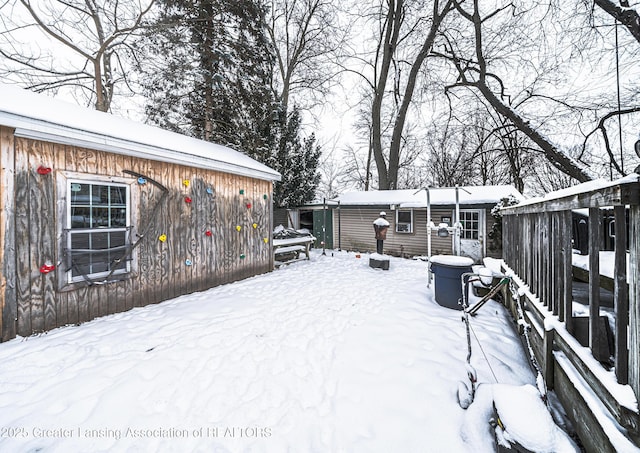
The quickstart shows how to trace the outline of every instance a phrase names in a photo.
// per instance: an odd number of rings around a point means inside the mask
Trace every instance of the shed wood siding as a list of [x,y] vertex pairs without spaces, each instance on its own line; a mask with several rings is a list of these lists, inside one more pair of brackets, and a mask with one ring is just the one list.
[[[263,238],[270,238],[272,182],[264,180],[74,147],[15,137],[4,127],[0,136],[3,166],[15,149],[15,195],[9,196],[11,186],[2,195],[2,224],[3,252],[2,297],[0,304],[3,315],[2,332],[4,341],[16,334],[23,336],[60,326],[82,322],[111,313],[120,312],[270,271],[273,264],[270,240],[266,243]],[[127,177],[123,170],[132,170],[160,182],[170,190],[168,195],[155,214],[151,211],[163,193],[150,183],[132,186],[136,193],[132,200],[133,243],[148,223],[152,224],[134,253],[137,259],[137,271],[124,281],[90,286],[82,284],[60,290],[56,274],[65,270],[59,246],[61,225],[65,223],[65,201],[58,198],[56,187],[59,172],[66,171],[97,175]],[[7,251],[12,221],[8,206],[13,203],[15,207],[15,258]],[[54,272],[42,275],[38,269],[48,260],[58,266]],[[36,172],[39,166],[52,168],[53,172],[42,176]],[[12,177],[2,170],[3,187]],[[159,242],[158,235],[167,234],[167,242]],[[12,292],[12,278],[16,278],[14,295]],[[191,181],[187,188],[183,183],[184,179]],[[192,203],[184,202],[187,196],[193,199]],[[208,229],[213,233],[211,237],[204,235]],[[17,323],[10,318],[17,312]],[[207,188],[213,189],[213,194],[207,194]],[[193,264],[185,265],[188,258]]]
[[7,301],[15,301],[16,295],[15,252],[15,230],[14,226],[15,216],[15,198],[13,194],[14,188],[14,160],[13,131],[5,127],[0,127],[0,240],[0,261],[2,268],[0,275],[0,341],[5,341],[15,336],[16,305]]

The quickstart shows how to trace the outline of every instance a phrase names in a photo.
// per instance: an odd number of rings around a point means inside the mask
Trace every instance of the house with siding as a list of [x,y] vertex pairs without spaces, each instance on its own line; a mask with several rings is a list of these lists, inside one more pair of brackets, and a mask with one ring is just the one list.
[[[455,188],[429,188],[428,195],[425,189],[367,191],[344,193],[329,204],[298,208],[292,218],[303,218],[311,213],[314,220],[314,235],[319,238],[323,228],[315,228],[316,223],[327,230],[333,248],[372,253],[377,247],[372,223],[383,210],[390,225],[384,245],[384,253],[399,256],[427,256],[428,243],[427,212],[430,211],[431,221],[437,226],[453,227],[456,221],[456,211],[460,214],[461,232],[461,254],[478,261],[487,256],[501,256],[501,250],[493,246],[488,236],[494,221],[491,211],[501,199],[512,196],[519,200],[524,198],[512,185],[493,185],[489,186],[470,186]],[[438,229],[431,229],[431,254],[453,254],[455,233],[438,235]]]
[[245,155],[225,147],[73,105],[7,85],[0,85],[0,279],[0,332],[2,341],[32,334],[161,301],[272,270],[272,186],[281,175]]

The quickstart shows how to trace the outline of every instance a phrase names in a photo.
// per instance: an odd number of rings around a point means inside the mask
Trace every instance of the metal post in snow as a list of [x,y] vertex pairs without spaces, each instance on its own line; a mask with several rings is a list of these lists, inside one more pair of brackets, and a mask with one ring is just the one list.
[[459,196],[459,187],[457,184],[455,187],[455,233],[454,254],[458,256],[460,255],[461,243],[460,244],[461,238],[460,226],[461,228],[460,219]]
[[[427,236],[427,262],[429,262],[431,257],[431,216],[430,199],[430,195],[429,186],[424,188],[420,189],[414,193],[414,195],[421,191],[421,190],[425,190],[427,199],[427,216],[426,220]],[[431,276],[430,272],[428,272],[428,282],[427,287],[430,287]]]
[[[430,262],[431,254],[431,232],[432,234],[431,226],[432,222],[431,219],[430,196],[430,192],[428,187],[425,188],[427,199],[427,261]],[[427,287],[430,287],[431,278],[431,274],[432,273],[428,272],[428,278]]]
[[323,223],[322,227],[323,239],[322,243],[323,247],[323,250],[322,255],[326,255],[325,246],[326,248],[326,211],[327,209],[326,198],[323,198]]
[[427,238],[427,255],[429,260],[431,257],[431,235],[432,229],[431,231],[432,221],[431,217],[430,196],[430,192],[428,187],[425,189],[427,197],[427,229],[428,233]]
[[338,200],[338,243],[339,247],[338,250],[341,251],[341,217],[340,204],[340,200]]

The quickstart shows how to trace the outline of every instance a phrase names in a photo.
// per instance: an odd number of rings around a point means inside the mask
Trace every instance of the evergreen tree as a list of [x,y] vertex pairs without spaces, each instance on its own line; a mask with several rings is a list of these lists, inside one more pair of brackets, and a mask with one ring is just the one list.
[[221,0],[159,0],[162,10],[156,26],[148,36],[145,44],[150,59],[140,62],[147,99],[146,112],[150,121],[164,128],[232,147],[282,173],[282,181],[276,183],[274,198],[278,207],[292,207],[313,200],[320,177],[317,169],[321,152],[314,135],[301,139],[301,114],[298,108],[287,114],[271,88],[274,75],[274,63],[273,52],[264,36],[264,11],[255,0],[243,0],[236,2]]
[[275,185],[274,200],[277,207],[290,207],[299,206],[314,199],[316,189],[320,181],[320,176],[318,168],[321,151],[313,134],[306,138],[300,138],[301,118],[300,110],[296,107],[289,115],[286,122],[282,126],[277,155],[277,161],[274,168],[282,174],[282,180]]
[[145,43],[150,58],[140,63],[144,76],[143,85],[147,99],[146,112],[150,121],[162,127],[209,141],[220,143],[246,152],[255,156],[262,156],[274,147],[274,121],[277,117],[274,98],[270,86],[274,55],[264,34],[264,11],[261,5],[253,0],[230,2],[223,0],[160,0],[161,13],[155,26],[149,34]]

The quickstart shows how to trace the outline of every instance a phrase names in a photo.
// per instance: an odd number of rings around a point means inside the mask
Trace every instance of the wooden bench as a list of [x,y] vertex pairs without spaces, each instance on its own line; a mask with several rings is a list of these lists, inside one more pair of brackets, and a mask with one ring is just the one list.
[[314,236],[301,236],[303,237],[298,237],[283,239],[274,239],[273,242],[275,265],[278,266],[285,263],[300,259],[300,253],[304,253],[307,260],[310,259],[310,249],[315,240]]

